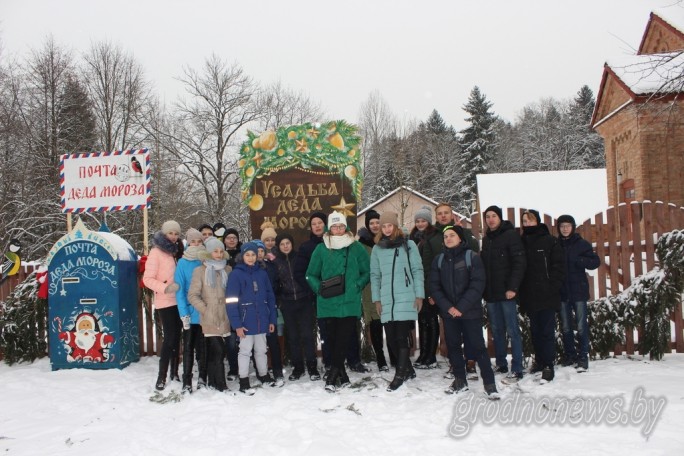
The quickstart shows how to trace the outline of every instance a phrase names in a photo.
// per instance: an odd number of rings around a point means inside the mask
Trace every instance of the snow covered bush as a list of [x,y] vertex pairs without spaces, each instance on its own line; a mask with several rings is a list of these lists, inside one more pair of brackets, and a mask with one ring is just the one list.
[[4,361],[10,365],[19,362],[27,361],[31,362],[46,355],[47,351],[45,324],[47,317],[47,300],[37,298],[37,292],[39,286],[35,270],[20,284],[15,288],[10,296],[4,302],[0,302],[0,349],[3,353]]

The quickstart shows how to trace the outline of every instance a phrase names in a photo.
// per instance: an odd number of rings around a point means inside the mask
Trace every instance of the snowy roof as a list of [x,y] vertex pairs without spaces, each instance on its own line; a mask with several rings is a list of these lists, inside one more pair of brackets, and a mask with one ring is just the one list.
[[655,9],[651,12],[656,15],[665,22],[675,29],[684,34],[684,11],[681,7],[677,6],[676,8],[672,7],[666,8],[661,8]]
[[479,200],[481,211],[494,204],[502,208],[510,207],[532,209],[556,218],[564,214],[571,214],[578,224],[607,209],[608,203],[606,169],[601,169],[490,174],[478,175],[477,180]]
[[97,243],[109,252],[113,259],[120,261],[137,261],[137,256],[129,243],[119,236],[111,232],[97,231],[91,231],[85,226],[80,218],[79,218],[73,228],[72,231],[61,237],[53,246],[47,255],[46,264],[48,266],[55,255],[63,246],[72,242],[81,241],[88,241]]
[[635,95],[645,95],[657,93],[678,93],[684,91],[682,85],[684,81],[684,52],[674,52],[670,53],[623,56],[609,59],[607,65],[611,70],[627,87]]
[[[384,201],[390,198],[395,194],[401,190],[405,190],[412,193],[421,198],[425,200],[432,205],[436,206],[441,203],[431,198],[430,198],[419,192],[407,186],[399,186],[394,190],[386,195],[377,200],[373,202],[357,213],[357,217],[361,216],[367,211],[378,205]],[[451,211],[456,215],[462,220],[470,221],[469,217],[460,213],[456,211]]]

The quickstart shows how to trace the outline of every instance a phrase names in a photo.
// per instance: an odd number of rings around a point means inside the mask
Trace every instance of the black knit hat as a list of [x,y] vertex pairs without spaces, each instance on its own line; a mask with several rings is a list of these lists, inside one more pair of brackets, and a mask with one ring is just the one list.
[[281,233],[276,236],[275,243],[276,248],[279,250],[279,247],[282,240],[287,239],[292,243],[293,249],[294,247],[294,241],[292,236],[288,233]]
[[503,210],[499,207],[495,205],[491,205],[493,206],[489,206],[484,212],[484,213],[486,217],[487,212],[494,212],[498,215],[499,219],[503,220],[502,211]]
[[365,219],[365,225],[369,232],[370,232],[370,221],[373,219],[380,219],[380,214],[376,211],[372,209],[371,209],[366,212]]
[[225,232],[225,237],[226,237],[230,234],[232,234],[236,236],[239,243],[240,239],[239,232],[234,228],[227,228]]
[[214,236],[221,239],[225,236],[226,232],[226,227],[222,222],[221,224],[220,222],[215,224],[212,228]]
[[313,218],[318,218],[322,220],[326,226],[327,224],[327,214],[318,211],[311,214],[309,218],[309,227],[311,226],[311,222]]
[[465,234],[464,230],[461,226],[455,225],[447,225],[442,229],[442,233],[443,233],[449,230],[453,230],[459,236],[461,243],[466,243]]
[[203,229],[207,229],[212,230],[212,234],[214,230],[211,225],[205,223],[198,227],[197,229],[200,233]]
[[572,232],[571,234],[575,232],[576,227],[576,223],[574,218],[570,215],[565,214],[558,217],[556,227],[559,233],[560,233],[560,225],[563,223],[570,223],[572,226]]

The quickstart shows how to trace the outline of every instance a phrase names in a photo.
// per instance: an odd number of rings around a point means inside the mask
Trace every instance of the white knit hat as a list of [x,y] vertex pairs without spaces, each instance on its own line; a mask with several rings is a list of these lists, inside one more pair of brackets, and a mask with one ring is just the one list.
[[181,228],[179,223],[173,220],[169,220],[169,221],[164,222],[162,226],[162,233],[167,234],[173,231],[179,234],[181,233]]
[[342,213],[335,211],[333,211],[328,217],[328,228],[329,228],[334,225],[338,224],[342,224],[346,227],[348,226],[347,223],[346,218]]

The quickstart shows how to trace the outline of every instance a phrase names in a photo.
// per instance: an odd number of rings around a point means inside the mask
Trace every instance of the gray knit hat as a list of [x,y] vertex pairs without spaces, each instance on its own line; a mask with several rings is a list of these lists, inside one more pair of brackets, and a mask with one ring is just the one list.
[[414,222],[419,219],[423,219],[427,221],[431,224],[433,223],[432,220],[432,211],[429,207],[425,206],[422,206],[414,215]]

